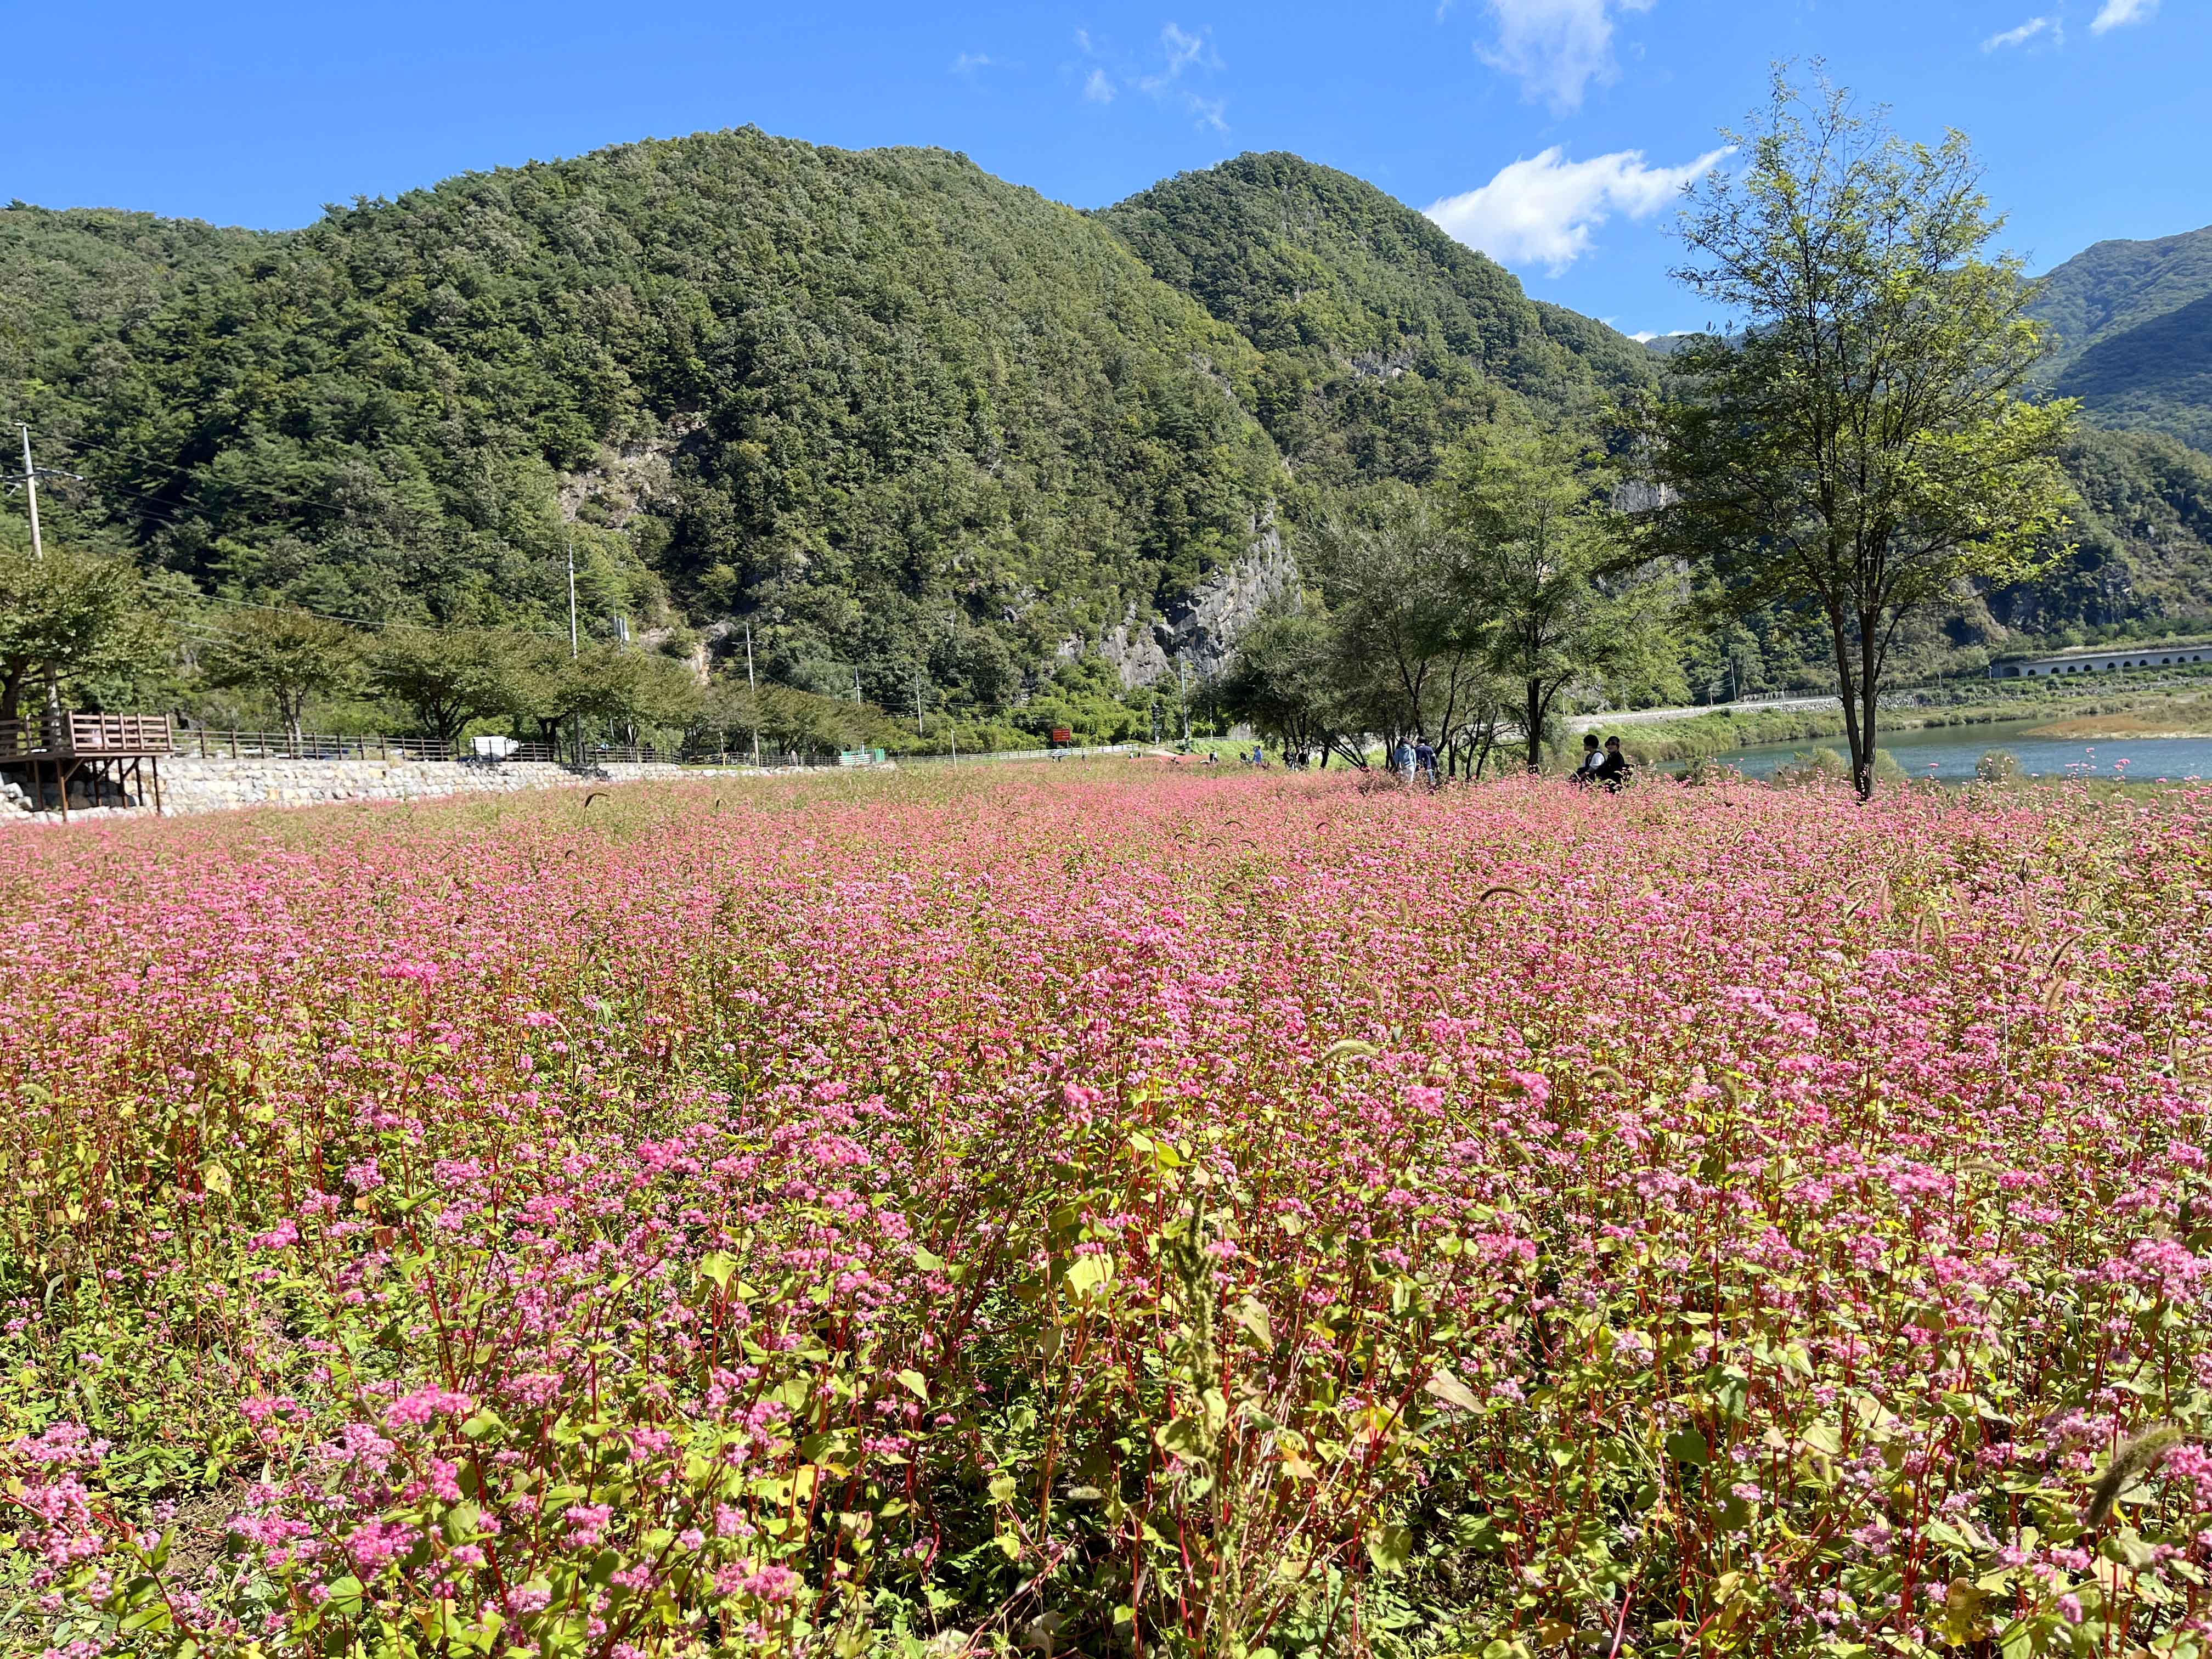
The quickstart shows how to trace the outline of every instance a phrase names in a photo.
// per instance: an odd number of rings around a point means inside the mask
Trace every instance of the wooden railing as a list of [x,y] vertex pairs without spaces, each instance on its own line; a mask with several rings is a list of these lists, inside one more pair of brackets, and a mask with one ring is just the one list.
[[174,752],[171,725],[167,716],[131,714],[92,714],[77,712],[52,719],[0,720],[0,760],[168,755]]
[[386,737],[380,734],[353,735],[193,728],[176,733],[175,754],[201,758],[269,759],[454,760],[453,747],[433,738]]
[[66,716],[69,746],[73,754],[89,755],[108,752],[161,755],[173,752],[173,735],[170,720],[166,714],[71,713]]

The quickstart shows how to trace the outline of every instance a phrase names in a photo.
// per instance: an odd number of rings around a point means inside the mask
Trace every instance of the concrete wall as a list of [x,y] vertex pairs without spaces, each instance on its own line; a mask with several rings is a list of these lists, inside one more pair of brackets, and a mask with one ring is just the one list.
[[[508,793],[529,789],[711,775],[666,763],[605,763],[597,776],[581,776],[554,763],[462,763],[459,762],[168,757],[159,763],[163,808],[168,815],[185,815],[260,805],[300,806],[335,802],[421,799],[479,792]],[[72,789],[72,814],[84,809],[90,816],[137,815],[152,803],[119,809],[106,799],[96,805],[80,792],[82,785]],[[27,802],[0,799],[0,817],[27,819]]]

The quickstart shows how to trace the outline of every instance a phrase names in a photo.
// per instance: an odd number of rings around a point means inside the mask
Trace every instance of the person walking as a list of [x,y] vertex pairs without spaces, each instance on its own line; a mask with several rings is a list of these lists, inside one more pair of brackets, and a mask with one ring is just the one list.
[[1419,774],[1434,788],[1439,784],[1437,750],[1424,737],[1416,746],[1414,753],[1414,764]]
[[1414,763],[1414,751],[1410,742],[1402,737],[1390,756],[1393,772],[1410,782]]

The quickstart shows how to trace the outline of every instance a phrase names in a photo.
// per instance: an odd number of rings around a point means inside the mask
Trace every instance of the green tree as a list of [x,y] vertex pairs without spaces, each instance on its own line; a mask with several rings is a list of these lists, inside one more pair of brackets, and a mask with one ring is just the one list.
[[1987,252],[2002,227],[1984,196],[1968,141],[1954,131],[1936,149],[1906,143],[1825,83],[1808,94],[1778,74],[1768,107],[1737,141],[1747,164],[1709,177],[1692,194],[1680,230],[1691,256],[1676,278],[1730,314],[1739,331],[1692,341],[1672,359],[1681,394],[1653,410],[1646,447],[1662,503],[1650,511],[1654,545],[1714,574],[1738,613],[1775,604],[1814,611],[1826,622],[1843,696],[1852,777],[1863,798],[1873,793],[1879,692],[1891,648],[1906,617],[1953,600],[1970,578],[2018,581],[2053,550],[2071,493],[2054,458],[2072,418],[2070,404],[2031,404],[2014,395],[2043,349],[2018,258]]
[[[1334,673],[1345,730],[1362,738],[1370,732],[1393,745],[1400,738],[1423,738],[1443,747],[1462,740],[1470,718],[1483,708],[1488,691],[1482,666],[1483,622],[1468,581],[1468,547],[1423,494],[1403,487],[1387,487],[1324,519],[1310,539],[1334,621]],[[1360,744],[1355,741],[1346,751],[1357,761]]]
[[505,630],[471,628],[445,631],[406,629],[389,630],[379,641],[368,661],[370,682],[379,692],[406,705],[422,729],[445,744],[453,744],[472,721],[519,710],[525,684],[524,640]]
[[601,642],[587,645],[572,659],[564,648],[542,647],[526,670],[519,690],[518,706],[552,730],[571,721],[589,721],[627,740],[641,729],[680,735],[707,705],[707,696],[684,665],[659,653]]
[[125,666],[157,648],[159,625],[145,608],[138,573],[128,561],[57,544],[36,557],[27,545],[0,544],[0,721],[20,719],[24,686],[68,675],[98,673]]
[[1480,654],[1487,669],[1511,687],[1529,771],[1539,769],[1543,738],[1560,695],[1571,686],[1646,667],[1665,647],[1650,585],[1634,579],[1605,579],[1622,555],[1623,527],[1604,497],[1609,478],[1572,434],[1515,422],[1496,427],[1461,447],[1448,467],[1446,495],[1449,519],[1468,550],[1460,580],[1484,617]]
[[295,742],[301,738],[303,704],[311,696],[334,692],[353,684],[362,656],[356,634],[343,623],[297,609],[256,608],[238,612],[226,622],[202,656],[202,677],[210,687],[253,690],[267,695],[276,705],[280,720]]
[[1237,640],[1235,654],[1220,687],[1223,706],[1233,720],[1248,722],[1288,755],[1327,757],[1344,737],[1344,702],[1336,676],[1336,642],[1330,619],[1316,601],[1294,607],[1273,609],[1256,618]]

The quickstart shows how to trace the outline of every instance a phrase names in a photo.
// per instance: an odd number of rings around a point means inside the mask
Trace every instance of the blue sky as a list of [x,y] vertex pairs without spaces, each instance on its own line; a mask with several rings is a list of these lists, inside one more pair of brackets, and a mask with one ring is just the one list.
[[1666,277],[1672,186],[1759,97],[1771,60],[1824,56],[1832,75],[1918,137],[1955,125],[1973,137],[2016,246],[2043,269],[2101,238],[2160,236],[2212,222],[2204,158],[2212,139],[2212,7],[2204,0],[1369,0],[1361,6],[1154,0],[1134,4],[717,3],[647,6],[386,3],[379,7],[88,3],[19,13],[10,24],[10,85],[0,102],[0,194],[50,206],[114,205],[274,228],[306,223],[325,203],[398,192],[458,172],[576,153],[623,140],[745,124],[830,145],[925,143],[963,150],[990,171],[1081,207],[1110,203],[1164,175],[1251,149],[1290,149],[1370,179],[1513,267],[1532,292],[1638,331],[1667,331],[1708,320]]

